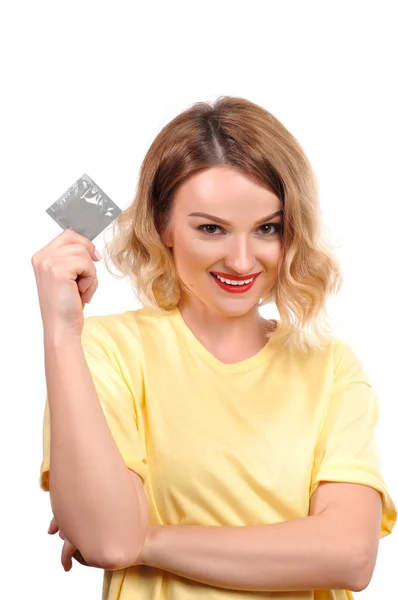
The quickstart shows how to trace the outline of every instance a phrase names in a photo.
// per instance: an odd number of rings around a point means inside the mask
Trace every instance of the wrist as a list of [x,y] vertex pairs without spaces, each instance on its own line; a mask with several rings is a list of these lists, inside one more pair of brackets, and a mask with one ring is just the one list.
[[65,328],[44,328],[44,345],[54,348],[61,347],[71,344],[81,344],[81,334]]
[[148,525],[148,529],[145,538],[143,546],[140,557],[141,559],[141,564],[148,566],[152,566],[151,561],[154,554],[154,548],[155,548],[158,531],[161,527],[160,526]]

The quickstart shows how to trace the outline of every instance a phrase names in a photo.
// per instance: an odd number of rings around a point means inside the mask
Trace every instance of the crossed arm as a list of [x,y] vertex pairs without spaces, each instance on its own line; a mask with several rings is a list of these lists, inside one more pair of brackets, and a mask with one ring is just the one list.
[[[367,587],[371,579],[377,558],[382,509],[381,496],[375,489],[362,485],[346,483],[321,482],[312,497],[309,517],[275,524],[242,527],[164,526],[149,526],[145,542],[138,563],[164,570],[200,583],[233,590],[262,591],[286,591],[320,589],[347,589],[360,592]],[[124,568],[128,562],[127,556],[126,561],[116,568]],[[81,562],[78,555],[74,557]]]

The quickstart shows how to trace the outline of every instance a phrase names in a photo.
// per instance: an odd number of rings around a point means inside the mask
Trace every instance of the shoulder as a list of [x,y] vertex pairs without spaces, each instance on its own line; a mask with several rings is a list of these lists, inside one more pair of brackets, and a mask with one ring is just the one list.
[[172,313],[167,313],[147,307],[143,307],[135,310],[130,310],[122,312],[86,317],[84,322],[82,334],[82,341],[83,345],[97,344],[108,346],[123,353],[124,351],[130,352],[143,347],[144,341],[150,338],[159,339],[163,333],[167,335],[172,317]]
[[139,328],[138,324],[139,318],[138,311],[127,311],[123,312],[90,316],[85,318],[82,331],[81,339],[83,346],[93,346],[91,345],[102,346],[111,349],[118,348],[125,345],[134,345],[134,341],[139,339]]
[[97,315],[86,317],[84,322],[83,333],[92,333],[103,334],[107,333],[112,336],[116,336],[122,333],[126,334],[130,333],[133,334],[138,331],[140,327],[145,326],[145,323],[156,318],[157,311],[146,308],[141,308],[134,310],[128,310],[123,312]]
[[363,369],[359,355],[351,343],[342,337],[337,335],[331,335],[328,342],[321,349],[315,348],[311,349],[306,356],[311,360],[313,359],[318,360],[325,360],[328,362],[336,377],[347,371],[358,371]]
[[293,348],[288,348],[279,354],[287,363],[292,363],[297,364],[303,369],[305,373],[310,375],[312,380],[324,380],[326,384],[335,390],[355,381],[360,382],[369,383],[368,373],[365,370],[359,354],[351,343],[341,336],[332,334],[326,344],[321,348],[312,348],[305,354],[300,353],[299,351]]
[[336,382],[348,380],[353,381],[359,381],[369,383],[369,378],[358,351],[345,339],[337,336],[333,338],[332,346],[333,354],[333,359],[334,381]]

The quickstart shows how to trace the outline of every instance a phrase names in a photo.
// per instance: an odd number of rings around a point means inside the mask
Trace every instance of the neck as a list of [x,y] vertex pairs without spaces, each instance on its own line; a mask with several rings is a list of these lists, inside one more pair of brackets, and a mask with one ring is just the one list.
[[202,304],[184,301],[186,302],[180,302],[178,308],[185,322],[197,338],[203,343],[208,346],[219,349],[237,347],[249,350],[253,349],[256,351],[262,348],[266,343],[269,330],[269,323],[260,315],[258,307],[254,307],[251,311],[243,315],[235,316],[227,316],[212,310]]

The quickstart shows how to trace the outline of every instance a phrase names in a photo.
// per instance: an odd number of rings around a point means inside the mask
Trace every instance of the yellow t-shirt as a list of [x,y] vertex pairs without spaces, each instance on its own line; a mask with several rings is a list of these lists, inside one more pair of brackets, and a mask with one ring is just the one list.
[[[378,447],[373,434],[378,418],[377,397],[356,355],[346,342],[334,337],[327,350],[310,351],[305,358],[293,349],[283,349],[271,339],[257,355],[233,364],[225,364],[214,357],[199,341],[185,323],[178,308],[166,314],[145,307],[134,311],[86,318],[82,334],[82,345],[107,422],[126,465],[141,476],[149,503],[150,523],[156,525],[242,526],[271,524],[308,516],[311,495],[321,480],[361,483],[377,489],[383,497],[383,514],[380,537],[390,534],[397,519],[397,512],[380,471]],[[274,598],[276,593],[236,591],[206,585],[160,570],[140,565],[123,570],[104,572],[103,600],[251,600]],[[351,591],[337,590],[277,593],[279,600],[345,600],[353,598]],[[44,448],[40,485],[47,492],[50,455],[48,402],[46,401],[43,436]]]

